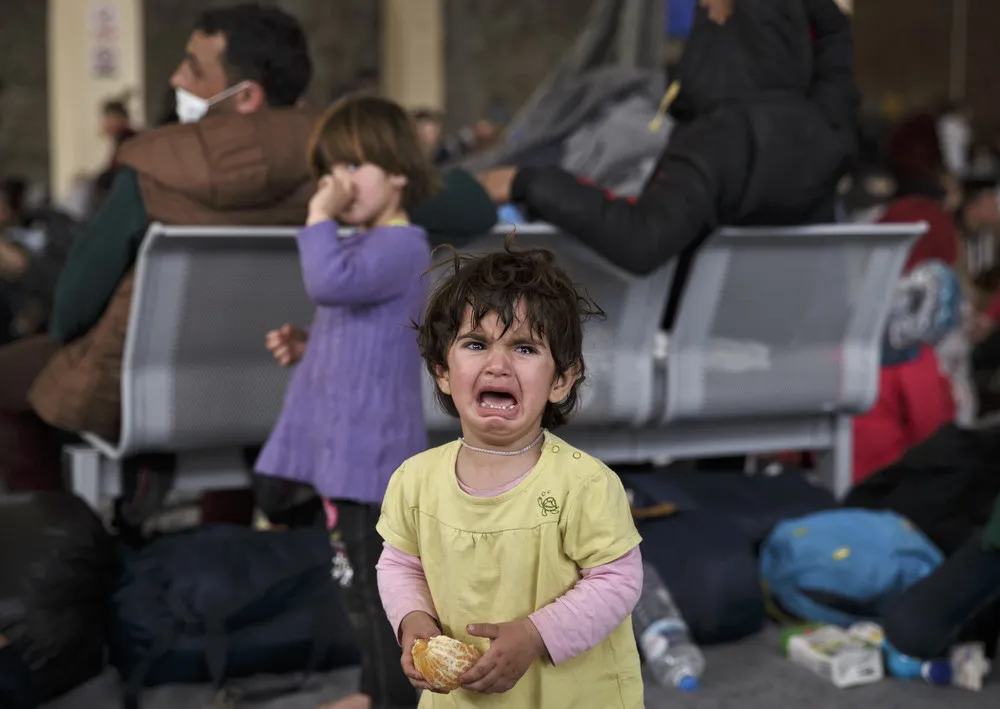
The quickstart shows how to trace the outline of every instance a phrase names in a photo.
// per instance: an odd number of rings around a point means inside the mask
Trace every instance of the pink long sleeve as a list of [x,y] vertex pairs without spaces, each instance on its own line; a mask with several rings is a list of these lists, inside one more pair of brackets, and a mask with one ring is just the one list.
[[376,566],[378,586],[384,609],[398,639],[401,621],[411,612],[422,611],[437,619],[437,615],[420,558],[406,554],[385,542],[382,553]]
[[[642,562],[639,550],[635,548],[615,561],[590,569],[582,570],[580,579],[569,592],[529,616],[540,634],[553,663],[559,664],[596,646],[631,613],[641,593],[642,577]],[[387,616],[398,637],[400,624],[406,615],[415,611],[423,611],[437,618],[420,559],[406,554],[385,543],[377,566],[379,590]]]
[[594,568],[581,570],[581,579],[568,592],[529,616],[541,635],[553,664],[560,664],[596,646],[627,618],[639,600],[643,577],[642,561],[640,551],[637,547],[616,560]]

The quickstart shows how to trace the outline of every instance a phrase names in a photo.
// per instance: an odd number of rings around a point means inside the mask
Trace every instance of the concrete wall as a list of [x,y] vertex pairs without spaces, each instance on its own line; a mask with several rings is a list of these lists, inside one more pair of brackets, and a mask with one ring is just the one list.
[[[474,121],[497,99],[516,110],[573,40],[595,0],[445,0],[446,106],[452,125]],[[899,95],[914,106],[947,97],[949,86],[952,0],[855,0],[854,5],[857,70],[860,85],[874,101],[892,92]],[[5,49],[0,64],[0,81],[6,86],[0,97],[0,175],[19,173],[43,180],[49,172],[46,0],[0,0],[0,45]],[[381,3],[374,0],[277,0],[277,4],[298,16],[307,28],[317,70],[309,98],[325,104],[334,90],[351,82],[363,69],[377,70],[380,60],[378,24]],[[166,81],[181,56],[185,41],[198,12],[206,7],[234,3],[238,0],[144,0],[145,104],[151,121],[161,112],[166,96]],[[994,90],[994,76],[1000,63],[1000,44],[994,38],[1000,23],[1000,1],[970,0],[966,88],[980,124],[988,130],[1000,128],[1000,94]]]
[[[869,98],[876,100],[889,94],[897,95],[907,107],[917,107],[939,102],[949,97],[951,85],[953,11],[958,0],[856,0],[854,7],[857,76],[860,86]],[[978,127],[1000,138],[1000,93],[995,90],[997,70],[1000,65],[1000,43],[995,39],[1000,24],[1000,3],[996,0],[968,0],[967,35],[964,50],[959,52],[965,71],[964,93],[974,108]]]
[[0,58],[0,84],[4,85],[0,93],[0,176],[25,175],[31,179],[43,181],[47,179],[49,153],[47,124],[48,120],[46,36],[46,2],[42,0],[0,0],[0,45],[4,54]]
[[[49,180],[52,196],[62,204],[69,197],[76,179],[100,172],[111,156],[112,144],[101,133],[101,106],[106,99],[140,89],[143,79],[144,51],[142,39],[142,2],[138,0],[103,0],[99,3],[89,3],[76,0],[48,0],[48,89],[50,110],[48,127],[50,160]],[[141,124],[143,118],[141,106],[133,107],[134,118]]]
[[521,105],[572,43],[583,26],[594,0],[446,0],[446,104],[449,121],[453,126],[472,122],[483,116],[493,101],[501,101],[514,110]]

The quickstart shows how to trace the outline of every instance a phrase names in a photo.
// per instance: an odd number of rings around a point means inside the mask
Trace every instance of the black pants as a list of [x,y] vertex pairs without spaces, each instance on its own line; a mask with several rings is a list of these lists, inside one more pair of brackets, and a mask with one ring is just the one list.
[[39,705],[32,684],[32,677],[29,669],[13,646],[6,645],[0,649],[0,707],[7,709],[36,709]]
[[382,540],[375,528],[380,514],[379,506],[345,501],[333,501],[337,510],[336,527],[330,531],[334,555],[334,574],[341,586],[344,603],[353,626],[362,658],[361,684],[360,692],[372,698],[372,709],[408,709],[417,705],[417,694],[402,670],[400,663],[401,649],[381,604],[378,588],[375,568],[382,549]]
[[975,534],[934,572],[911,587],[893,603],[884,620],[885,636],[900,652],[919,658],[936,658],[944,655],[949,646],[957,642],[983,642],[990,657],[995,656],[1000,627],[1000,553],[982,549],[980,534]]

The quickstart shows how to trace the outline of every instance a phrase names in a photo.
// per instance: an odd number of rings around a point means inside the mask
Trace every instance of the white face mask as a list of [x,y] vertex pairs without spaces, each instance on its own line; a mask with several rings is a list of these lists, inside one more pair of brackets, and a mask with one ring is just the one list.
[[175,89],[176,112],[181,123],[192,123],[201,120],[207,113],[211,106],[233,95],[246,86],[248,82],[244,81],[219,93],[208,99],[201,98],[181,88]]

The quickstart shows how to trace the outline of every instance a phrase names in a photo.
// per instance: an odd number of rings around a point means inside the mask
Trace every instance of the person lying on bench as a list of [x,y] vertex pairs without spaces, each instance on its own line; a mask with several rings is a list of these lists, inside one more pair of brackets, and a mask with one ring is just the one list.
[[677,124],[649,182],[637,200],[616,199],[597,186],[584,184],[560,167],[503,168],[482,173],[480,179],[497,202],[511,201],[524,207],[530,219],[548,222],[577,237],[616,265],[636,274],[649,273],[680,255],[721,225],[784,225],[833,221],[836,186],[855,152],[858,94],[852,74],[852,41],[849,20],[833,0],[700,0],[694,26],[670,92],[663,98]]

